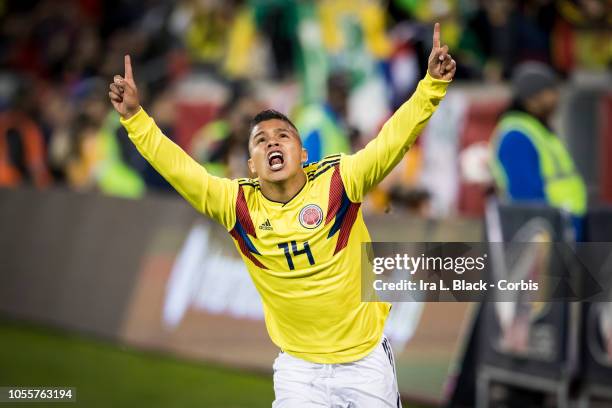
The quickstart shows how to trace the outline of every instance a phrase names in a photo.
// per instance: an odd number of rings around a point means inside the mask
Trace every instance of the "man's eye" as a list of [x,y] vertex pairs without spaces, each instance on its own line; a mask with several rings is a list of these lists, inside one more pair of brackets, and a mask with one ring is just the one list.
[[260,143],[265,141],[265,140],[264,138],[260,138],[256,140],[256,144],[260,144]]
[[283,133],[279,136],[286,138],[289,136],[285,133]]

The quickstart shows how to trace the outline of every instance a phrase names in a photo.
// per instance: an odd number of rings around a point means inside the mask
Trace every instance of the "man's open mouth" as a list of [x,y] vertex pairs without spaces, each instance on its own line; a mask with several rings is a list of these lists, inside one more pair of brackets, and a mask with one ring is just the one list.
[[278,151],[273,151],[268,154],[268,160],[270,168],[274,171],[281,170],[284,166],[284,160],[282,152]]

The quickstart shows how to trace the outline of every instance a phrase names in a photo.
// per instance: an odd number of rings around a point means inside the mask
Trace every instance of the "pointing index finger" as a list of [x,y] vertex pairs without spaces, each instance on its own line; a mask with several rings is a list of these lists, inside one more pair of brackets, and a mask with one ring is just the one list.
[[124,70],[124,77],[126,81],[133,81],[133,77],[132,70],[130,55],[129,54],[124,56],[124,63],[125,67]]
[[434,27],[433,40],[433,48],[436,49],[440,48],[440,25],[439,23],[435,23]]

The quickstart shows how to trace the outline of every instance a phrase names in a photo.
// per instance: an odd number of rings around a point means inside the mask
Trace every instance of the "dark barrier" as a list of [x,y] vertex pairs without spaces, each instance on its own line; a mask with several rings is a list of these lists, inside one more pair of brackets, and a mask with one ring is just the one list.
[[[556,406],[565,406],[571,377],[576,368],[575,349],[575,328],[569,327],[576,322],[569,316],[573,313],[571,303],[555,302],[535,302],[528,299],[518,299],[514,302],[496,302],[489,298],[493,302],[482,303],[478,337],[479,353],[477,405],[483,407],[491,405],[491,385],[503,383],[506,387],[501,390],[502,399],[518,401],[517,395],[524,396],[526,388],[556,395]],[[570,219],[554,209],[534,206],[499,206],[490,203],[486,216],[488,240],[492,242],[563,242],[573,235]],[[513,274],[521,274],[526,269],[536,276],[565,274],[566,268],[562,254],[552,251],[529,258],[527,254],[520,253],[510,257],[501,251],[490,255],[495,258],[492,270],[496,275],[505,274],[509,280],[513,280]],[[543,399],[526,402],[528,406],[543,406]],[[513,394],[512,387],[520,387],[523,391]],[[534,262],[526,267],[523,262]],[[544,262],[535,263],[538,258]]]
[[134,201],[104,197],[97,194],[79,194],[58,190],[42,192],[24,189],[14,190],[0,189],[0,312],[11,317],[43,322],[113,338],[118,338],[125,314],[138,281],[143,257],[152,244],[151,238],[163,233],[166,238],[166,251],[174,256],[196,215],[187,205],[177,199],[161,199]]
[[[580,398],[582,407],[588,407],[590,402],[593,398],[606,399],[608,404],[612,406],[612,303],[584,303],[583,308],[583,328],[581,334],[582,345],[581,352],[581,376],[582,390]],[[588,240],[592,242],[612,242],[612,207],[592,209],[586,217],[585,233]],[[590,259],[601,273],[608,276],[612,276],[612,252],[592,251],[586,259]]]

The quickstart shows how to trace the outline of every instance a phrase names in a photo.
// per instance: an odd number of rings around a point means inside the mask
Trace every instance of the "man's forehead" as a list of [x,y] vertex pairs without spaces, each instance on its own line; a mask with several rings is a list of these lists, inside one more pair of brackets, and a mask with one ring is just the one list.
[[296,130],[289,124],[283,120],[279,119],[271,119],[260,122],[254,126],[251,132],[251,136],[254,136],[260,133],[270,133],[268,132],[276,133],[284,131],[296,133]]

